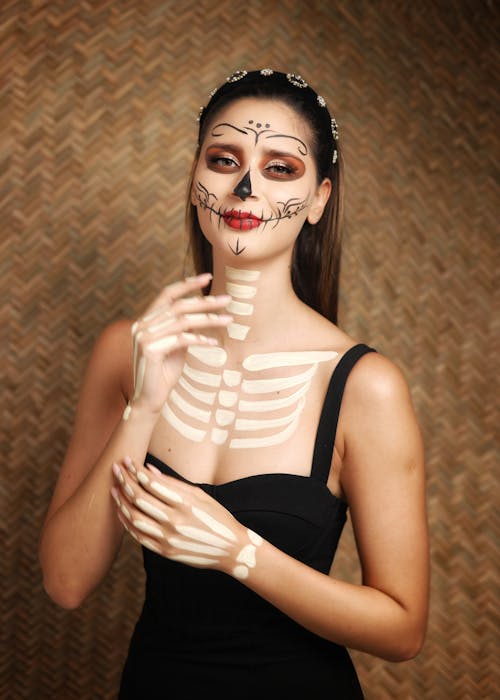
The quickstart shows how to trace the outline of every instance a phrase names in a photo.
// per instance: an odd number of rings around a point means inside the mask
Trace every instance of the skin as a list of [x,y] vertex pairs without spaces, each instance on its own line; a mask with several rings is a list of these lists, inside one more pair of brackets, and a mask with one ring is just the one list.
[[[326,387],[336,362],[356,341],[301,302],[293,291],[288,273],[293,245],[304,220],[318,221],[332,188],[328,180],[318,183],[307,126],[288,106],[266,100],[245,99],[227,106],[210,127],[202,145],[192,195],[204,233],[212,245],[214,259],[213,302],[197,297],[208,276],[167,287],[138,321],[131,338],[132,322],[120,321],[103,331],[90,358],[75,418],[75,426],[41,536],[40,555],[46,590],[55,601],[67,608],[77,607],[91,594],[108,571],[118,551],[125,527],[134,538],[163,556],[183,559],[187,565],[207,566],[233,576],[308,629],[332,641],[394,661],[407,660],[419,652],[425,636],[428,606],[428,542],[422,441],[406,380],[396,365],[376,352],[363,357],[350,373],[343,400],[328,485],[329,490],[348,501],[362,570],[362,582],[356,586],[311,569],[264,541],[256,543],[245,527],[195,483],[221,483],[270,470],[309,475],[314,436]],[[247,356],[282,352],[333,351],[331,360],[319,364],[294,433],[281,445],[253,449],[251,461],[226,443],[208,440],[200,444],[181,435],[161,415],[162,407],[178,381],[186,358],[186,347],[199,344],[211,347],[210,336],[224,349],[226,377],[237,377]],[[223,313],[230,300],[224,296],[227,268],[259,272],[252,284],[257,287],[246,340],[231,338],[226,329],[231,320]],[[186,550],[186,538],[198,546],[201,538],[218,536],[207,522],[231,533],[211,556]],[[226,211],[252,212],[262,217],[262,225],[237,230],[223,218]],[[165,461],[192,483],[184,482],[143,465],[147,450]],[[290,217],[276,216],[290,200],[305,203]],[[199,196],[199,182],[213,196],[211,209]],[[261,378],[278,377],[283,367],[262,370]],[[237,187],[249,172],[252,192]],[[140,392],[133,381],[142,359]],[[238,239],[245,249],[239,256],[234,253]],[[274,138],[270,150],[268,134],[286,135]],[[186,314],[205,315],[196,322]],[[129,403],[127,421],[121,416]]]

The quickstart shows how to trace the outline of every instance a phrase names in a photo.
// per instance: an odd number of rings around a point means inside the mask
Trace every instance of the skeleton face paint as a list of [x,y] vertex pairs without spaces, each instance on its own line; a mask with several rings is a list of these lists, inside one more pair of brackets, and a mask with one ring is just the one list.
[[215,246],[219,245],[236,256],[272,254],[292,246],[314,202],[317,189],[317,173],[309,142],[307,125],[291,108],[282,103],[264,99],[245,98],[231,104],[216,115],[215,123],[210,125],[203,143],[193,182],[192,201],[197,208],[200,225],[207,239]]

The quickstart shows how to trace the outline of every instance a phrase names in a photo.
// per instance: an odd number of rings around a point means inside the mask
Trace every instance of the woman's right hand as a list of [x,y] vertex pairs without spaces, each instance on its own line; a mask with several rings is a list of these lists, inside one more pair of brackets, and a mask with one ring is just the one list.
[[219,312],[225,309],[231,299],[229,295],[213,296],[203,296],[195,293],[207,286],[213,276],[209,272],[167,286],[138,320],[132,325],[134,380],[134,394],[127,411],[136,407],[153,412],[159,412],[180,375],[184,362],[186,350],[190,345],[201,345],[210,346],[217,345],[218,341],[213,337],[205,335],[205,331],[227,326],[232,320],[231,316]]

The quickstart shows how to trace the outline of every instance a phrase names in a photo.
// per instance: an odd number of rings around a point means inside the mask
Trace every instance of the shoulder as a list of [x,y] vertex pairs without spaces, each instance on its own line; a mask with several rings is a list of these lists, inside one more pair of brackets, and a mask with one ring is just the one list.
[[88,372],[95,376],[105,377],[112,383],[120,385],[123,393],[127,396],[130,392],[132,384],[132,348],[131,329],[133,321],[128,319],[119,319],[109,324],[100,332],[93,346],[88,365]]
[[350,373],[346,388],[346,399],[365,404],[384,404],[409,398],[409,386],[403,371],[395,362],[378,352],[368,352],[357,361]]
[[131,343],[131,330],[133,321],[129,319],[118,319],[105,327],[98,336],[94,347],[104,353],[114,351],[121,352],[125,349],[130,349]]
[[364,464],[372,464],[377,471],[381,466],[384,470],[391,461],[400,465],[414,464],[422,461],[422,439],[409,385],[403,372],[397,364],[378,352],[370,352],[361,357],[352,369],[346,385],[341,414],[342,432],[347,457]]

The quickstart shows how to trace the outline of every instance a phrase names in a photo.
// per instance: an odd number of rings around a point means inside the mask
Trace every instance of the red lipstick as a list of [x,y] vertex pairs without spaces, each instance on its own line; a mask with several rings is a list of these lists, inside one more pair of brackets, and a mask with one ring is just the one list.
[[245,212],[233,209],[225,212],[222,218],[228,226],[234,229],[242,231],[247,231],[258,227],[262,223],[261,219],[250,212]]

